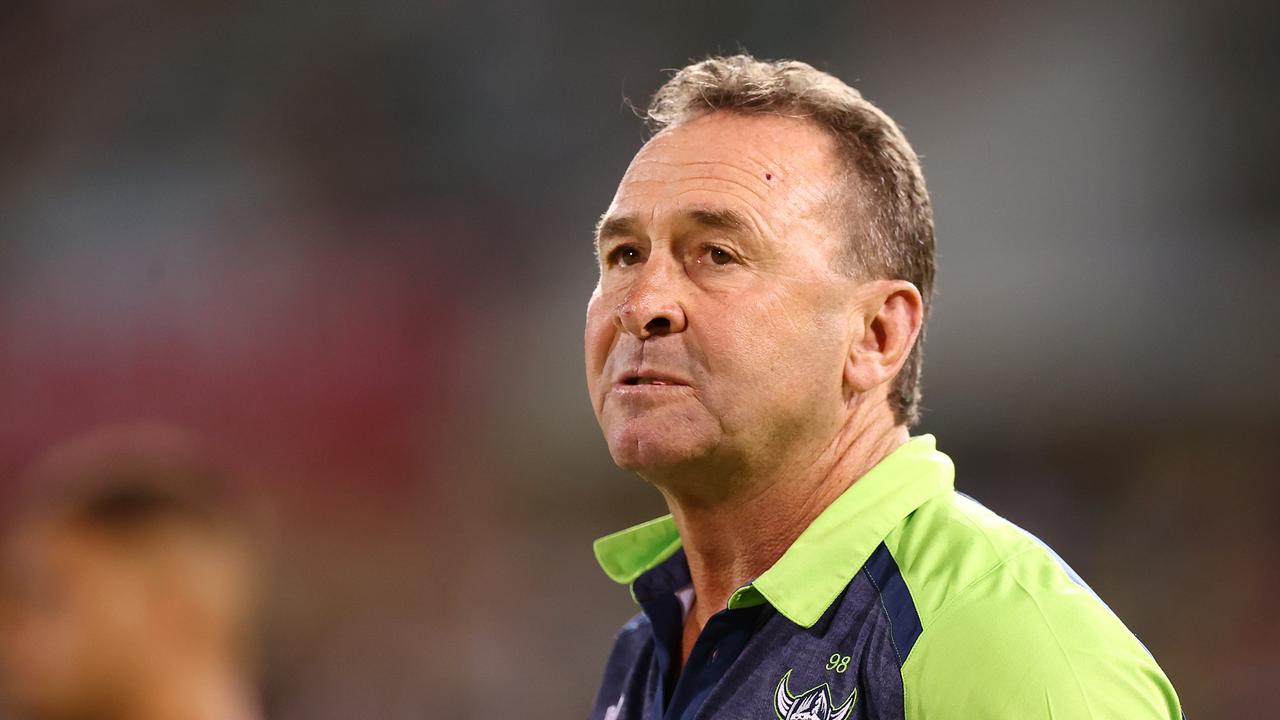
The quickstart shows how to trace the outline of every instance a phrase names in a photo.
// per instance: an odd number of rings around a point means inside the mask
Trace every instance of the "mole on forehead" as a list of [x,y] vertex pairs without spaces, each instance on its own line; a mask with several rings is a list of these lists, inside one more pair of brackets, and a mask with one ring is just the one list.
[[828,139],[818,131],[801,126],[788,125],[787,130],[795,135],[778,137],[781,133],[735,133],[735,137],[725,138],[722,133],[709,132],[715,128],[673,128],[657,136],[638,153],[627,173],[630,181],[667,181],[678,175],[734,176],[740,182],[759,186],[761,190],[798,182],[804,186],[806,175],[824,175],[830,171],[830,149]]
[[798,185],[785,182],[790,173],[790,168],[759,162],[739,162],[716,160],[663,160],[655,159],[638,159],[628,171],[620,189],[624,195],[661,193],[666,194],[680,188],[685,192],[696,191],[700,188],[707,190],[741,188],[762,202],[774,202],[799,191],[804,195],[804,184]]
[[635,167],[622,182],[622,192],[627,195],[650,195],[656,193],[664,195],[673,193],[684,194],[701,190],[708,190],[740,188],[765,201],[778,182],[779,173],[771,169],[749,170],[736,166],[717,163],[672,164],[664,163],[655,167]]
[[738,164],[714,161],[672,162],[654,160],[634,163],[622,182],[615,200],[627,207],[663,200],[689,199],[704,192],[716,193],[725,192],[733,193],[760,209],[775,207],[781,202],[802,215],[816,204],[828,202],[830,181],[811,173],[799,172],[787,178],[791,168],[768,165],[747,169]]

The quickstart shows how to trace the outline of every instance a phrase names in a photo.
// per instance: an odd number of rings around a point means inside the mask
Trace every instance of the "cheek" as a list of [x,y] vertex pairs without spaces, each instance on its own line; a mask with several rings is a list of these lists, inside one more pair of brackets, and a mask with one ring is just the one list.
[[708,329],[705,342],[714,372],[718,364],[718,374],[736,379],[734,385],[751,389],[754,397],[790,396],[799,391],[807,393],[813,388],[833,383],[838,387],[842,353],[839,323],[807,304],[776,294],[769,294],[751,302],[742,302],[719,309],[717,322]]
[[15,619],[17,625],[6,634],[6,664],[22,683],[31,683],[31,692],[40,692],[67,686],[86,664],[89,649],[97,640],[92,623],[88,621],[81,607],[67,598],[60,598],[55,607],[23,607]]
[[609,352],[615,340],[617,331],[614,325],[611,313],[606,310],[606,305],[597,288],[588,304],[584,335],[585,364],[589,388],[594,392],[602,378]]

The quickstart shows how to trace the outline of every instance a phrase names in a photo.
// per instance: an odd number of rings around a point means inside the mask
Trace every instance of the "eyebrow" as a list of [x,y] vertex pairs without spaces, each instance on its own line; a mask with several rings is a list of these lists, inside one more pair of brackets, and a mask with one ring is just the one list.
[[706,208],[694,208],[687,213],[688,217],[697,223],[706,227],[723,230],[732,233],[752,233],[752,225],[746,216],[739,212],[731,209],[723,208],[710,209]]
[[[747,217],[738,211],[726,208],[693,208],[685,211],[684,215],[695,223],[708,228],[718,229],[733,233],[751,233],[753,226]],[[637,216],[633,214],[612,217],[602,216],[596,226],[595,237],[597,244],[614,237],[627,236],[637,237],[642,234]]]
[[595,227],[595,239],[597,245],[610,238],[621,236],[637,236],[641,234],[637,217],[632,215],[610,217],[602,216]]

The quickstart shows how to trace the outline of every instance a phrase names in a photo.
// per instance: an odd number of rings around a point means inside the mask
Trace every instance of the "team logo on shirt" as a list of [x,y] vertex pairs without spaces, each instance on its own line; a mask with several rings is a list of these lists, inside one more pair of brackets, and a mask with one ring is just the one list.
[[835,707],[829,685],[825,683],[796,695],[789,690],[789,680],[792,670],[788,670],[779,681],[775,694],[775,709],[779,720],[845,720],[853,709],[857,698],[857,688],[841,706]]
[[606,710],[603,720],[617,720],[621,713],[625,702],[625,691],[619,698],[618,702],[614,705],[609,706]]

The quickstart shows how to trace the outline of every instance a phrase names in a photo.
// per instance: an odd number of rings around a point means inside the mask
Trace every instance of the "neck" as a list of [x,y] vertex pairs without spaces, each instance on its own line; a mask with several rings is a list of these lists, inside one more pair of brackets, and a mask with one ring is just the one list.
[[724,608],[733,592],[771,567],[823,510],[877,463],[909,438],[907,427],[894,425],[891,419],[865,423],[854,417],[818,457],[774,464],[770,469],[735,479],[734,486],[742,489],[713,503],[682,501],[678,493],[663,491],[685,548],[695,591],[695,601],[686,623],[686,637],[697,634],[713,614]]

